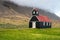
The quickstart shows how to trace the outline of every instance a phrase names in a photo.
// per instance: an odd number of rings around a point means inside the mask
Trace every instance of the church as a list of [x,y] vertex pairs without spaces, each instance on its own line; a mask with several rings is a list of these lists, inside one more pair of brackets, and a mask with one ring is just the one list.
[[32,17],[29,22],[29,28],[51,28],[51,21],[47,16],[39,15],[39,13],[38,9],[34,9],[32,12]]

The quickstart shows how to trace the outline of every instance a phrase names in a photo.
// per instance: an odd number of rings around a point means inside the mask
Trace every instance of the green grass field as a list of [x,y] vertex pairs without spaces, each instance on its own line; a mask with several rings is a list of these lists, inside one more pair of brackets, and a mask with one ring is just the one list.
[[[23,24],[23,21],[22,22],[21,21],[15,22],[15,21],[13,21],[11,22],[11,21],[6,21],[6,20],[0,21],[0,40],[60,40],[60,28],[55,28],[55,25],[56,27],[59,27],[60,23],[53,23],[52,28],[50,29],[48,28],[47,29],[30,29],[28,28],[28,23],[25,22],[25,23]],[[6,21],[6,22],[5,22]],[[6,22],[7,22],[7,23]],[[21,23],[20,22],[21,22]],[[20,23],[20,24],[19,24]]]
[[60,40],[60,28],[52,28],[50,29],[0,29],[0,40]]

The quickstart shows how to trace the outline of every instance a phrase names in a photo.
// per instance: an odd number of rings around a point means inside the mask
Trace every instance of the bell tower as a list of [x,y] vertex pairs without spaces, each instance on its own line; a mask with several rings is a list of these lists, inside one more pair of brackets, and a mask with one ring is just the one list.
[[33,9],[32,14],[34,16],[39,16],[39,12],[38,9]]

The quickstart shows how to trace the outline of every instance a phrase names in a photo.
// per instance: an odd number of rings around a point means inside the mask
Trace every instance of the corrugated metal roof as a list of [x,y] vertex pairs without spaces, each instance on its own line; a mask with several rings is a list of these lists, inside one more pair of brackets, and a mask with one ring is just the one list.
[[39,15],[41,16],[36,16],[39,21],[44,22],[51,22],[51,21],[47,16]]

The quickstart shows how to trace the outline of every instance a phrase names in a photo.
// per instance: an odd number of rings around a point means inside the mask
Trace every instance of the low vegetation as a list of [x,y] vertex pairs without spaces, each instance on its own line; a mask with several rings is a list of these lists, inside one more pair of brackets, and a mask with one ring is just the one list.
[[7,23],[8,24],[0,24],[0,28],[11,29],[17,29],[28,28],[28,25],[24,24],[20,25],[15,25]]
[[21,19],[17,20],[4,18],[0,18],[0,28],[4,28],[15,29],[26,28],[28,28],[28,24],[29,26],[27,19],[25,19],[27,20],[23,19],[19,20]]
[[52,28],[60,28],[60,21],[56,20],[52,20]]

